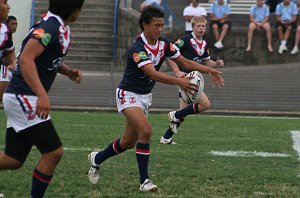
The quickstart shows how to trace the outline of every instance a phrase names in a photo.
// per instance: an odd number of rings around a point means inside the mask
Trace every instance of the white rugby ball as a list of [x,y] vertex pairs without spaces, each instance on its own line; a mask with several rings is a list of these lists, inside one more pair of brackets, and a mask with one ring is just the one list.
[[190,83],[196,84],[198,89],[196,90],[192,90],[191,93],[184,91],[179,87],[179,91],[181,94],[181,96],[182,100],[188,104],[198,103],[200,96],[203,91],[204,87],[204,81],[203,77],[201,73],[197,71],[193,71],[186,75],[188,78],[188,76],[195,77],[189,81],[192,82]]

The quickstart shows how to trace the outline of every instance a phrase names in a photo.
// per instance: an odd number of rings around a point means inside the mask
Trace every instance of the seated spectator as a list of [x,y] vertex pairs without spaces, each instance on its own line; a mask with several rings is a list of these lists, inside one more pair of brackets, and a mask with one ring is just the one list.
[[292,49],[291,54],[294,54],[292,55],[299,53],[299,49],[298,46],[300,38],[300,0],[297,0],[296,4],[297,2],[298,14],[298,21],[297,19],[298,24],[297,31],[296,29],[295,41],[293,51]]
[[[217,2],[213,2],[210,7],[210,12],[211,28],[213,32],[213,34],[216,40],[216,43],[213,45],[218,49],[219,49],[223,48],[223,44],[222,42],[226,35],[231,25],[230,20],[229,22],[230,9],[230,5],[224,3],[224,0],[217,0]],[[221,28],[221,33],[219,33],[219,28]]]
[[16,17],[15,17],[11,15],[9,16],[8,17],[7,24],[11,32],[14,33],[16,32],[18,23]]
[[277,32],[280,42],[278,53],[281,54],[288,49],[286,45],[291,33],[292,29],[295,29],[297,24],[296,23],[298,10],[296,4],[290,2],[292,1],[288,0],[283,0],[283,2],[277,5],[275,13],[276,15],[276,21],[277,19],[276,28]]
[[250,9],[250,16],[249,14],[250,21],[248,33],[248,44],[246,50],[248,53],[251,49],[251,45],[253,36],[253,32],[257,29],[264,29],[266,32],[267,37],[268,49],[269,52],[273,52],[272,43],[272,32],[271,27],[269,21],[269,14],[270,16],[269,8],[268,6],[263,4],[263,0],[256,0],[256,5],[252,6]]
[[161,4],[161,0],[145,0],[140,6],[140,11],[143,11],[146,7],[151,6],[157,7],[161,9],[164,9],[159,5]]
[[190,34],[192,31],[191,19],[195,16],[201,16],[206,17],[207,15],[205,8],[199,6],[199,0],[189,0],[190,4],[190,5],[184,8],[183,15],[185,22],[185,30],[186,34]]

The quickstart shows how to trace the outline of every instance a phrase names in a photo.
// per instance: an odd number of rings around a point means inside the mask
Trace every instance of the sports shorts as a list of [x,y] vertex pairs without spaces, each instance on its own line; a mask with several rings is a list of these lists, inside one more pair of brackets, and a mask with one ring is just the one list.
[[11,80],[12,76],[12,72],[8,69],[7,68],[6,66],[2,65],[1,64],[0,75],[0,82],[9,82]]
[[17,133],[27,128],[48,120],[50,120],[50,114],[47,119],[42,119],[38,117],[35,113],[36,109],[36,104],[37,98],[36,96],[22,95],[16,94],[4,93],[3,98],[3,104],[7,119],[7,128],[8,128],[12,127]]
[[117,88],[116,91],[116,100],[118,111],[119,112],[123,112],[121,111],[127,108],[136,106],[142,108],[143,111],[145,115],[148,115],[150,107],[152,104],[152,95],[151,93],[147,94],[138,94],[131,92],[123,90],[124,89]]

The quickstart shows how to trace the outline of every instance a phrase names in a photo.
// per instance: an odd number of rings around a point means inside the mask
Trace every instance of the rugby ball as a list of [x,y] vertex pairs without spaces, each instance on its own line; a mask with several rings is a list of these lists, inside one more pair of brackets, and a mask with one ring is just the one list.
[[179,87],[179,91],[181,95],[182,100],[188,104],[198,103],[200,96],[203,91],[204,87],[204,81],[203,77],[201,73],[197,71],[192,71],[185,76],[187,77],[189,76],[194,77],[189,81],[192,83],[197,85],[197,90],[192,90],[191,93],[184,91]]

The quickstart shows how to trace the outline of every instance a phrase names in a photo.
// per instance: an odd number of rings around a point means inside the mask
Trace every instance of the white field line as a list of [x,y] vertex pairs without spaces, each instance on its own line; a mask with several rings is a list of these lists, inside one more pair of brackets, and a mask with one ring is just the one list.
[[[103,149],[94,148],[80,147],[64,147],[64,150],[67,151],[99,151]],[[0,146],[0,149],[4,149],[4,146]],[[36,148],[34,147],[33,147],[34,149]]]
[[293,148],[297,153],[299,162],[300,160],[300,131],[296,130],[292,130],[289,132],[291,132],[293,143]]
[[266,157],[289,157],[290,155],[282,153],[274,153],[266,152],[248,151],[210,151],[209,153],[212,155],[217,156],[234,157]]

